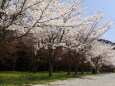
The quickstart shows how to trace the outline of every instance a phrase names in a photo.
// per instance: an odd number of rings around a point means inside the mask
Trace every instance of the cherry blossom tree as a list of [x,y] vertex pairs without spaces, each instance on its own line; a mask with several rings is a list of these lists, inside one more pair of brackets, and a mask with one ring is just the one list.
[[[36,31],[38,35],[37,37],[40,42],[38,43],[41,43],[39,47],[44,46],[45,46],[46,49],[48,49],[49,70],[49,76],[52,76],[52,72],[53,64],[54,63],[53,59],[55,59],[55,58],[60,46],[63,46],[62,39],[63,41],[63,37],[67,32],[68,31],[67,28],[75,27],[78,26],[83,23],[84,24],[88,23],[84,21],[86,20],[83,20],[83,21],[75,24],[75,20],[71,19],[73,18],[73,15],[81,14],[81,12],[79,6],[79,2],[75,3],[77,2],[75,2],[71,5],[66,6],[66,4],[60,2],[60,3],[57,1],[52,1],[54,2],[50,2],[52,3],[51,7],[49,7],[50,9],[51,11],[51,9],[55,11],[51,12],[52,13],[48,15],[50,16],[47,15],[47,19],[48,18],[50,17],[51,21],[47,23],[46,21],[44,24],[46,26],[39,28],[40,27],[35,27],[38,29],[35,29],[38,31]],[[33,31],[34,33],[35,31],[35,30]],[[57,13],[58,15],[55,14]],[[80,18],[79,21],[81,20]],[[78,18],[77,16],[76,18]],[[55,18],[52,18],[53,17]],[[73,24],[70,24],[71,23]]]
[[92,67],[97,71],[99,71],[102,65],[105,64],[111,64],[109,63],[114,64],[110,61],[114,59],[114,55],[115,51],[112,49],[115,47],[110,44],[106,44],[102,42],[96,41],[95,40],[92,44],[92,45],[91,49],[87,52],[88,58],[90,62]]
[[[64,36],[64,42],[66,46],[65,47],[67,53],[68,51],[68,56],[70,56],[66,59],[69,59],[67,60],[70,61],[70,59],[72,59],[72,55],[71,55],[73,51],[76,53],[77,53],[78,56],[83,56],[81,57],[85,56],[86,52],[90,50],[92,46],[92,43],[96,40],[109,29],[110,29],[111,25],[111,23],[106,24],[105,26],[100,26],[99,23],[100,19],[101,21],[101,16],[99,13],[98,15],[97,13],[98,17],[96,18],[97,19],[92,22],[92,23],[85,25],[87,26],[82,26],[81,24],[81,27],[75,27],[68,31],[69,32],[65,35],[67,36]],[[78,59],[75,55],[74,57],[74,62],[75,60],[77,64],[78,63]],[[70,62],[69,63],[68,61],[69,71],[68,74],[70,74]],[[100,18],[99,16],[99,14],[100,15]],[[88,60],[87,57],[86,59]],[[72,54],[74,55],[76,54],[74,54]],[[76,61],[75,59],[76,57]]]
[[[19,38],[24,36],[34,28],[36,27],[43,28],[45,27],[46,28],[47,26],[51,28],[52,27],[60,27],[58,26],[65,27],[73,27],[75,25],[79,26],[80,24],[85,22],[86,21],[80,22],[77,24],[73,23],[73,24],[69,24],[70,22],[67,22],[70,17],[72,18],[72,16],[82,13],[81,9],[79,9],[80,3],[79,1],[74,2],[71,6],[70,4],[64,2],[62,3],[58,0],[7,0],[2,0],[0,3],[1,8],[0,9],[0,41],[0,45],[4,44],[5,42],[10,40]],[[13,37],[11,32],[9,36],[10,31],[8,30],[12,30],[17,32],[13,34]],[[72,22],[70,19],[71,22],[72,23]],[[50,42],[49,44],[51,44]],[[65,23],[66,22],[68,23]],[[51,40],[52,42],[52,39]],[[57,50],[56,51],[57,53]]]
[[[60,47],[66,48],[66,49],[70,50],[74,50],[77,52],[81,52],[87,50],[87,47],[90,46],[91,43],[99,37],[111,27],[111,23],[106,23],[105,25],[101,25],[99,24],[101,19],[102,19],[102,14],[100,13],[95,14],[87,17],[83,17],[82,15],[83,13],[83,9],[81,9],[81,2],[78,0],[76,0],[71,4],[59,2],[58,0],[53,0],[46,2],[43,3],[45,7],[44,11],[41,7],[40,13],[41,11],[42,10],[42,14],[39,18],[41,19],[37,21],[34,29],[30,31],[36,36],[36,37],[38,41],[38,47],[37,45],[38,50],[42,47],[46,47],[44,48],[48,50],[48,55],[47,55],[49,59],[49,76],[52,76],[53,64],[56,57],[56,55]],[[38,9],[37,12],[39,12]],[[39,19],[37,18],[36,18],[34,19]],[[38,18],[38,15],[37,16]]]

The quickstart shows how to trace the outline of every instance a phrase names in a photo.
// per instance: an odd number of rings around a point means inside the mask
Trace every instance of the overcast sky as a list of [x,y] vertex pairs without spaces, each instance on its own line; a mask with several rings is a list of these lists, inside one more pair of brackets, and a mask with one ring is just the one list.
[[[83,0],[85,1],[85,5],[86,9],[89,13],[94,13],[98,11],[104,12],[105,14],[105,16],[103,20],[104,22],[111,21],[115,22],[115,0]],[[113,42],[115,42],[115,25],[111,28],[113,29],[111,29],[102,36],[102,38],[109,40]]]

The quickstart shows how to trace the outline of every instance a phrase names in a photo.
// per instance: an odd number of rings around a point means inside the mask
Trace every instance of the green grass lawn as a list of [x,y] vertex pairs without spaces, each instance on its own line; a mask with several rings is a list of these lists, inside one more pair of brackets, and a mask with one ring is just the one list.
[[53,77],[51,78],[48,77],[48,73],[46,72],[39,72],[35,73],[25,72],[0,72],[0,86],[29,86],[31,84],[39,84],[46,83],[58,80],[64,80],[70,78],[77,78],[87,75],[91,75],[91,73],[80,74],[80,73],[77,75],[72,74],[68,76],[66,72],[55,72],[53,73]]

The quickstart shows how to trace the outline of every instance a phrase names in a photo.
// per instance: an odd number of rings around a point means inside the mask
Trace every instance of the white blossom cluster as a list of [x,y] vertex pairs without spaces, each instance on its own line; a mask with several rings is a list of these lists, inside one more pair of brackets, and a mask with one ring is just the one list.
[[[82,16],[84,15],[84,11],[81,7],[82,2],[79,0],[71,0],[71,3],[68,3],[67,0],[63,1],[63,2],[59,0],[8,0],[5,5],[6,8],[4,8],[0,9],[0,11],[4,12],[5,14],[1,20],[0,18],[0,26],[4,25],[7,29],[12,30],[17,30],[19,33],[19,35],[31,31],[29,32],[33,33],[36,40],[36,42],[34,46],[36,50],[36,51],[43,47],[46,49],[50,48],[49,47],[53,49],[53,50],[59,47],[61,47],[65,50],[72,50],[80,53],[89,51],[88,52],[91,54],[92,57],[96,57],[100,55],[104,57],[111,57],[111,52],[112,54],[113,50],[111,50],[111,46],[107,45],[103,44],[105,43],[93,42],[96,40],[109,29],[111,28],[112,24],[112,22],[109,22],[103,25],[100,25],[103,14],[101,13],[97,13],[92,15],[86,16]],[[90,47],[92,47],[91,49],[90,51]],[[14,17],[14,21],[13,19]]]
[[[44,13],[41,18],[37,25],[32,31],[32,32],[36,38],[39,44],[38,45],[38,50],[42,47],[44,47],[46,49],[51,48],[54,50],[58,47],[62,47],[64,51],[67,51],[68,49],[74,51],[81,53],[85,53],[90,52],[90,53],[92,57],[90,57],[87,58],[88,62],[89,60],[91,64],[94,65],[91,60],[91,58],[97,57],[99,55],[105,55],[102,57],[106,57],[104,59],[107,57],[111,57],[110,54],[108,54],[112,51],[113,53],[111,46],[103,44],[105,43],[93,42],[96,40],[109,29],[111,28],[112,24],[112,22],[107,23],[104,25],[100,25],[100,21],[101,21],[103,15],[102,13],[98,13],[90,16],[84,17],[82,16],[83,12],[80,1],[76,0],[74,0],[78,2],[73,2],[72,4],[62,3],[57,0],[51,0],[51,2],[49,2],[49,6],[45,9]],[[39,9],[43,10],[46,6],[48,4],[48,0],[44,0],[42,3],[43,8],[39,6]],[[37,14],[37,17],[34,18],[38,19],[36,18],[41,16],[35,12],[34,11],[34,15]],[[40,13],[37,8],[36,8],[38,13]],[[43,27],[39,27],[40,24]],[[105,48],[106,50],[104,50]],[[108,51],[106,51],[107,49]],[[110,52],[108,53],[106,52]]]
[[[113,49],[115,46],[111,45],[112,44],[107,44],[102,42],[96,41],[95,40],[92,44],[92,48],[87,52],[87,56],[90,60],[93,59],[99,58],[98,63],[97,64],[101,66],[101,64],[106,64],[110,65],[110,64],[114,65],[115,63],[114,64],[115,58],[115,50]],[[94,66],[96,65],[92,62],[94,61],[91,61],[93,65]]]

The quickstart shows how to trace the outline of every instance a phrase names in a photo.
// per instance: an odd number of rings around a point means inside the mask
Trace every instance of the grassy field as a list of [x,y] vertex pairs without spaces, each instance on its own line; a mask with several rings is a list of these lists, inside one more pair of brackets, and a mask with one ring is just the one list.
[[35,84],[46,83],[58,80],[62,80],[70,78],[77,78],[88,75],[91,75],[91,73],[80,74],[80,73],[77,75],[72,74],[68,76],[66,72],[55,72],[53,73],[53,77],[51,78],[48,77],[48,73],[46,72],[39,73],[41,72],[36,73],[24,72],[0,72],[0,86],[28,86],[32,84]]

